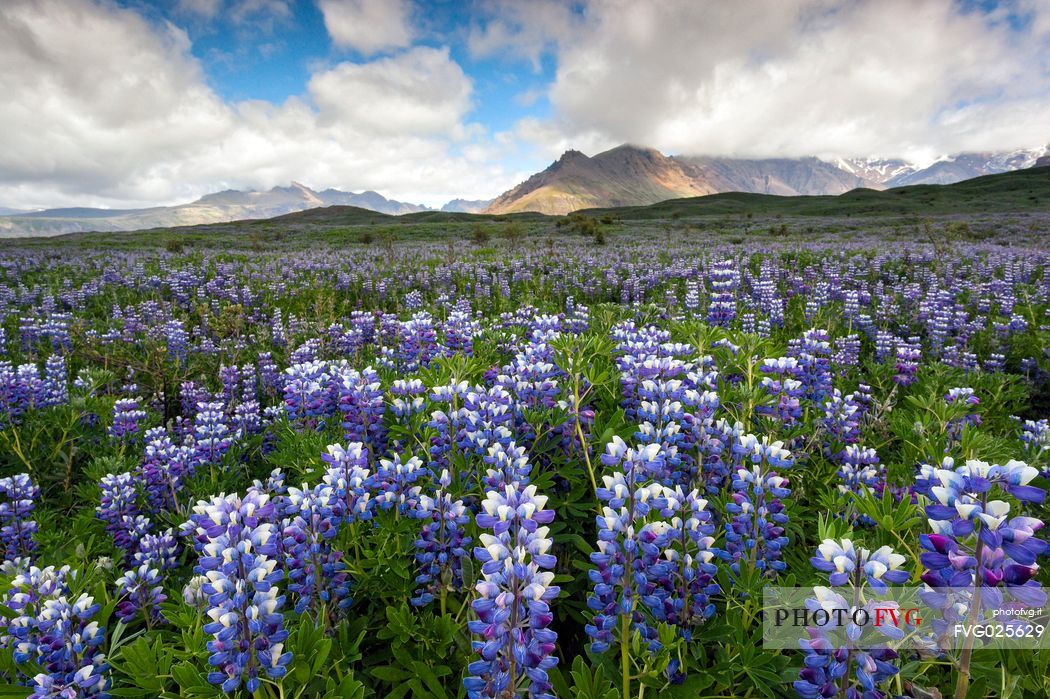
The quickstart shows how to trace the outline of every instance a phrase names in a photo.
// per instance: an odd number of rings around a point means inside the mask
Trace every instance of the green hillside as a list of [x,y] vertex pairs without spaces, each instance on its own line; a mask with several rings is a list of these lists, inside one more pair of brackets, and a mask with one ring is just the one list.
[[745,193],[724,193],[692,198],[670,200],[647,206],[583,210],[575,213],[592,216],[611,216],[624,220],[643,220],[735,214],[802,216],[883,216],[1018,212],[1023,211],[1050,210],[1050,166],[985,176],[949,185],[916,185],[884,190],[858,189],[836,196],[781,196]]

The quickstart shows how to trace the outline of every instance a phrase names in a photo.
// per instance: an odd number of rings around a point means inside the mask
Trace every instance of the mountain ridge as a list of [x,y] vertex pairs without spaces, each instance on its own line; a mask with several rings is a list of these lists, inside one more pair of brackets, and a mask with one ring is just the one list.
[[192,202],[180,205],[119,210],[73,207],[0,215],[0,237],[50,236],[91,230],[102,231],[122,231],[188,225],[219,223],[236,220],[267,219],[293,212],[326,206],[343,205],[357,206],[380,213],[396,215],[431,210],[426,207],[388,199],[371,190],[358,193],[329,189],[318,192],[294,180],[289,186],[277,186],[264,191],[230,189],[207,194]]
[[759,193],[784,196],[841,194],[858,188],[883,189],[914,184],[948,184],[986,175],[1032,167],[1040,157],[1050,156],[1050,147],[995,153],[967,153],[943,158],[921,169],[900,159],[861,158],[826,161],[815,157],[750,159],[678,155],[667,156],[652,148],[625,144],[589,157],[577,150],[566,151],[554,163],[494,199],[484,212],[492,215],[528,211],[559,215],[586,208],[612,208],[622,206],[642,206],[666,200],[727,192]]

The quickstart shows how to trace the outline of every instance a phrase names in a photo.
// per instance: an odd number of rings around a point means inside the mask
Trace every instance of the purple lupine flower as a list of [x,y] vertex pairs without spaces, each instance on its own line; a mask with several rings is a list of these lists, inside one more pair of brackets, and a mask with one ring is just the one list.
[[304,485],[303,489],[289,488],[284,501],[283,552],[289,581],[288,589],[298,597],[294,609],[297,615],[310,610],[318,615],[322,608],[330,615],[349,606],[352,601],[349,596],[349,583],[342,552],[333,549],[331,539],[337,535],[342,521],[342,502],[330,485],[319,485],[308,491]]
[[290,365],[285,371],[283,390],[285,408],[290,420],[312,429],[323,429],[325,421],[337,412],[329,365],[319,360]]
[[177,507],[179,493],[182,489],[185,479],[193,475],[195,464],[192,448],[174,443],[164,428],[158,427],[146,431],[144,438],[146,445],[142,462],[139,468],[139,472],[150,507],[156,510],[171,510]]
[[944,397],[946,403],[951,406],[959,413],[959,417],[954,417],[948,422],[947,431],[950,440],[956,441],[960,439],[964,427],[968,425],[974,427],[979,426],[982,421],[980,416],[974,408],[981,403],[973,388],[966,387],[951,388]]
[[341,369],[333,378],[334,387],[338,409],[342,414],[342,423],[347,440],[351,442],[361,442],[367,444],[373,453],[379,453],[385,449],[386,431],[383,421],[385,409],[384,397],[379,378],[374,369],[369,367],[360,372],[347,368]]
[[821,404],[831,392],[833,377],[830,360],[831,348],[827,333],[823,330],[814,328],[804,332],[802,337],[789,342],[788,355],[797,360],[792,376],[802,384],[805,397],[814,403]]
[[423,522],[419,537],[415,542],[416,551],[415,558],[420,570],[414,582],[419,586],[411,603],[416,606],[426,606],[434,600],[436,591],[442,599],[448,590],[458,590],[462,588],[463,560],[469,555],[467,549],[473,539],[464,535],[465,527],[470,521],[470,516],[462,500],[453,501],[451,496],[446,490],[452,481],[446,469],[437,480],[438,487],[432,497],[428,494],[421,494],[412,515]]
[[482,565],[482,577],[475,587],[479,596],[471,605],[478,619],[468,622],[468,630],[477,637],[471,647],[481,657],[468,665],[469,676],[463,680],[469,698],[517,696],[524,693],[537,699],[554,699],[547,671],[558,663],[554,653],[557,634],[549,627],[553,619],[549,603],[559,595],[560,589],[553,585],[555,558],[549,551],[553,543],[547,526],[554,518],[553,510],[545,509],[547,498],[538,494],[535,485],[511,484],[503,492],[489,491],[476,520],[479,527],[492,531],[480,535],[481,547],[474,548],[474,555]]
[[137,502],[137,495],[132,474],[125,473],[121,474],[107,474],[100,481],[100,505],[96,507],[97,517],[106,523],[106,530],[113,536],[115,545],[127,551],[133,551],[138,541],[134,524],[140,512]]
[[113,410],[113,420],[109,430],[110,437],[118,441],[133,441],[140,428],[140,423],[146,420],[147,414],[140,409],[138,400],[134,398],[116,399]]
[[5,499],[0,504],[0,544],[5,562],[14,562],[20,559],[29,559],[35,550],[36,546],[33,536],[38,530],[37,522],[31,519],[39,493],[39,487],[32,483],[29,475],[24,473],[0,479],[0,495]]
[[426,388],[421,380],[417,379],[403,380],[399,379],[394,381],[391,387],[391,394],[395,397],[391,398],[391,411],[398,419],[405,419],[420,413],[425,409],[425,402]]
[[1044,606],[1047,596],[1033,578],[1038,570],[1037,559],[1046,553],[1047,543],[1033,535],[1044,526],[1040,519],[1028,516],[1010,516],[1011,505],[1004,500],[989,499],[994,489],[1010,494],[1023,503],[1042,503],[1047,493],[1042,487],[1029,485],[1040,474],[1037,469],[1017,460],[1002,465],[972,460],[957,466],[947,457],[939,469],[923,465],[916,480],[916,491],[929,496],[932,502],[925,508],[933,533],[920,535],[920,544],[924,552],[920,558],[926,572],[920,577],[927,587],[921,597],[931,606],[942,610],[943,617],[932,622],[934,633],[939,634],[968,614],[965,610],[975,602],[968,593],[944,588],[975,588],[981,596],[981,610],[1001,604],[1005,595],[1030,606]]
[[275,679],[284,677],[292,653],[285,653],[283,643],[287,636],[280,611],[283,601],[276,584],[283,577],[276,560],[279,535],[271,521],[275,514],[274,505],[266,494],[251,490],[242,498],[235,494],[198,502],[189,521],[183,525],[183,531],[192,537],[201,557],[194,571],[208,578],[200,590],[208,596],[210,622],[204,625],[203,630],[214,637],[208,643],[209,663],[217,668],[208,675],[208,682],[219,685],[226,694],[234,692],[243,685],[250,694],[261,686],[260,673]]
[[139,540],[137,549],[133,555],[133,561],[136,566],[148,564],[150,568],[155,568],[162,572],[174,569],[178,566],[179,545],[173,530],[170,528],[158,534],[146,534]]
[[[832,622],[822,627],[806,628],[809,639],[800,639],[799,645],[805,656],[803,668],[793,686],[799,696],[808,699],[823,697],[843,696],[870,699],[883,699],[888,695],[877,687],[900,672],[894,663],[899,656],[883,642],[883,637],[900,640],[905,632],[892,624],[875,625],[874,630],[867,631],[848,621],[840,626]],[[910,578],[909,573],[901,568],[907,559],[885,546],[873,552],[863,548],[857,549],[849,538],[838,541],[827,539],[818,547],[817,555],[809,560],[816,569],[829,574],[830,585],[845,589],[843,594],[826,587],[814,588],[815,597],[806,601],[806,608],[812,611],[824,608],[839,608],[851,611],[844,618],[853,619],[852,611],[861,607],[871,616],[876,608],[896,607],[896,603],[880,602],[868,599],[873,591],[877,595],[887,592],[887,583],[903,584]],[[864,633],[881,635],[878,639],[861,640]]]
[[[709,597],[720,592],[720,587],[715,580],[717,552],[714,546],[715,527],[705,499],[701,498],[698,489],[686,494],[680,486],[674,489],[664,488],[661,516],[668,519],[669,526],[654,543],[661,549],[659,559],[644,572],[645,583],[641,599],[657,622],[674,625],[685,640],[690,640],[695,627],[714,614],[715,608]],[[679,672],[674,680],[684,679]]]
[[707,319],[709,324],[717,326],[728,327],[736,317],[736,301],[735,294],[740,282],[740,273],[735,260],[722,260],[713,264],[709,269],[708,278],[710,293],[710,300]]
[[198,402],[194,425],[193,439],[194,443],[194,462],[195,466],[218,464],[232,445],[229,427],[226,425],[223,402]]
[[182,320],[172,319],[163,324],[160,331],[165,341],[166,351],[170,359],[180,366],[184,365],[186,361],[188,353],[188,343],[189,337]]
[[45,362],[44,376],[39,403],[39,407],[50,407],[64,404],[69,401],[68,374],[65,357],[59,354],[53,354]]
[[116,582],[118,602],[115,613],[126,625],[141,617],[149,627],[164,621],[160,613],[160,606],[167,598],[163,591],[163,581],[160,571],[146,562],[126,571]]
[[[863,496],[877,488],[881,483],[885,483],[885,472],[876,451],[872,448],[853,444],[849,444],[838,456],[839,466],[837,475],[841,482],[837,486],[841,494],[851,493],[858,496]],[[866,525],[872,526],[876,523],[865,515],[858,515],[857,520]]]
[[827,452],[832,456],[839,448],[855,443],[860,439],[861,427],[866,411],[865,405],[862,401],[859,393],[842,396],[838,389],[834,389],[824,404],[824,416],[822,424],[828,437],[826,447]]
[[896,348],[896,373],[893,378],[894,382],[901,386],[907,386],[915,383],[921,359],[921,348],[918,342],[900,341]]
[[1044,477],[1050,472],[1050,436],[1050,419],[1044,419],[1038,420],[1025,420],[1021,422],[1021,440],[1025,450],[1028,463],[1042,469]]
[[778,475],[774,468],[790,468],[793,464],[790,453],[783,449],[781,442],[771,442],[768,437],[760,438],[750,434],[740,436],[732,449],[737,468],[732,475],[732,497],[725,507],[729,518],[725,525],[726,544],[723,556],[734,573],[739,575],[743,564],[768,576],[773,576],[787,568],[780,551],[789,542],[784,533],[787,520],[782,499],[790,494],[787,478]]
[[782,357],[774,359],[765,359],[759,369],[764,375],[760,384],[766,394],[777,401],[772,405],[760,405],[755,408],[756,413],[773,417],[785,427],[790,428],[797,424],[802,417],[803,411],[800,400],[806,392],[802,382],[792,377],[801,371],[798,361],[795,357]]
[[350,443],[346,447],[336,444],[327,446],[327,453],[322,455],[322,460],[329,465],[323,477],[323,483],[332,487],[342,503],[339,511],[347,522],[358,520],[368,520],[372,518],[375,504],[371,497],[372,474],[368,468],[368,452],[361,443]]
[[644,582],[636,574],[658,560],[660,549],[655,543],[670,526],[660,518],[664,487],[651,479],[664,468],[659,444],[630,449],[619,437],[614,437],[602,459],[604,466],[614,469],[611,475],[602,475],[603,487],[597,488],[597,497],[606,504],[596,519],[598,530],[598,550],[590,555],[590,560],[596,566],[588,572],[594,588],[587,604],[595,613],[591,623],[584,627],[592,640],[591,648],[594,653],[606,652],[612,644],[617,623],[628,625],[642,633],[643,638],[652,639],[654,635],[642,615],[638,599],[644,592]]
[[52,689],[58,684],[67,688],[80,686],[87,689],[86,696],[104,696],[109,683],[104,674],[108,671],[108,665],[99,650],[105,639],[105,630],[91,619],[101,609],[91,596],[82,594],[71,604],[65,596],[44,600],[37,614],[35,625],[38,635],[35,648],[36,657],[31,659],[45,667],[44,679],[37,675],[37,686]]

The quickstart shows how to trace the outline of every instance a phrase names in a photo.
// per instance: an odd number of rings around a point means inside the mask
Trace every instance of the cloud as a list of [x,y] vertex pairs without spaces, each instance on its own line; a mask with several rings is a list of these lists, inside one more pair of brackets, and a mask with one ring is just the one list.
[[207,21],[215,20],[221,16],[226,18],[235,25],[250,24],[267,32],[272,31],[275,24],[289,21],[292,17],[291,0],[178,0],[175,6],[175,14],[194,17]]
[[558,0],[532,0],[526,3],[515,0],[491,0],[480,5],[481,18],[471,26],[467,42],[469,51],[474,58],[511,57],[526,59],[538,70],[543,54],[570,40],[582,25],[582,17],[579,12],[583,6],[578,3]]
[[413,33],[408,19],[412,9],[408,0],[318,0],[318,5],[323,15],[325,26],[334,43],[339,47],[354,49],[366,57],[386,50],[406,47],[411,44]]
[[[1050,6],[1029,0],[1015,6],[1029,21],[1017,22],[1002,9],[986,13],[949,0],[860,0],[844,3],[833,0],[787,0],[775,3],[726,3],[715,0],[688,0],[639,3],[626,0],[596,0],[587,4],[569,42],[549,28],[551,9],[532,12],[526,3],[508,10],[501,26],[518,28],[498,40],[526,47],[553,45],[558,67],[548,95],[554,114],[543,130],[561,132],[563,140],[590,139],[648,144],[669,152],[743,156],[876,155],[928,158],[941,153],[1032,146],[1050,141],[1050,79],[1046,57],[1050,52]],[[536,131],[535,123],[524,123],[523,138]]]
[[470,109],[471,83],[458,64],[450,59],[448,49],[418,47],[404,53],[363,64],[344,63],[310,78],[308,90],[327,122],[343,121],[374,133],[395,136],[399,134],[455,133],[460,130],[461,121]]
[[0,133],[8,134],[0,151],[0,203],[17,208],[71,205],[133,206],[184,201],[221,188],[266,188],[296,180],[318,187],[373,190],[407,201],[436,204],[455,196],[490,197],[515,181],[498,166],[498,154],[481,127],[468,121],[473,85],[445,48],[421,47],[369,62],[343,62],[315,71],[303,93],[277,105],[260,101],[226,103],[209,88],[184,32],[169,24],[152,24],[132,10],[83,0],[16,1],[0,4],[0,87]]

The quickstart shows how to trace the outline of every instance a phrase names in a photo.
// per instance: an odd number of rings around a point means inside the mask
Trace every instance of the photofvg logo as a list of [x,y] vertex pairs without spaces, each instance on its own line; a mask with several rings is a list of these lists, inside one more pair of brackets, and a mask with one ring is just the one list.
[[782,649],[823,649],[846,648],[872,650],[884,648],[938,650],[964,647],[1014,649],[1050,649],[1050,623],[1042,590],[1029,586],[1019,587],[973,588],[890,587],[881,595],[860,594],[849,588],[812,587],[768,587],[763,590],[763,647]]

